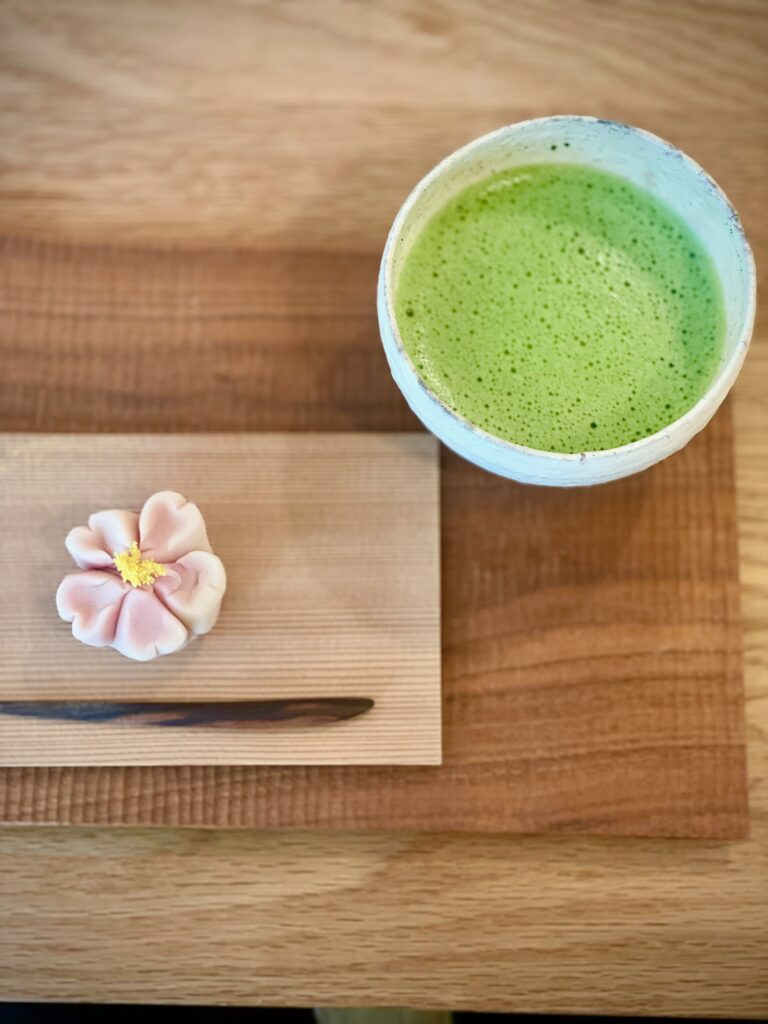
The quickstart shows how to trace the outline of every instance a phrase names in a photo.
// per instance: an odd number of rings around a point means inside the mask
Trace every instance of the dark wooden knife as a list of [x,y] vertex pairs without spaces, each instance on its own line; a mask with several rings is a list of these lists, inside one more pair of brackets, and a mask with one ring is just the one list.
[[216,728],[247,730],[284,727],[305,727],[329,724],[362,715],[374,706],[373,699],[362,697],[344,698],[294,698],[278,700],[253,700],[210,702],[167,702],[43,701],[0,701],[0,714],[63,721],[91,723],[116,723],[133,726]]

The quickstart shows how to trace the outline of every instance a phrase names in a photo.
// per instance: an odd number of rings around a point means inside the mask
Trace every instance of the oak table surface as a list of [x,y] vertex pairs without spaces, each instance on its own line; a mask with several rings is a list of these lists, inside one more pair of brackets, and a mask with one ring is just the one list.
[[[768,214],[763,201],[768,135],[765,49],[768,9],[763,3],[461,3],[201,3],[117,5],[91,0],[63,4],[6,3],[0,12],[0,89],[3,95],[0,224],[6,237],[118,244],[254,247],[374,253],[408,187],[443,154],[497,124],[550,113],[591,113],[639,124],[673,140],[713,172],[740,210],[760,264],[768,241]],[[526,1011],[761,1016],[768,1014],[768,595],[768,346],[759,320],[753,348],[735,394],[736,441],[752,835],[742,842],[523,839],[447,835],[51,829],[10,829],[0,834],[0,993],[4,998],[289,1004],[401,1004]],[[22,381],[3,413],[4,429],[45,429],[50,409],[34,407]]]

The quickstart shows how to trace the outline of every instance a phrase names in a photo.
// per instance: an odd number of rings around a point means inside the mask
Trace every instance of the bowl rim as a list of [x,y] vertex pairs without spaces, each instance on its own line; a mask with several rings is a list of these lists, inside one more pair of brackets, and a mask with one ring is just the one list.
[[[391,334],[401,359],[425,395],[462,430],[468,431],[478,439],[510,453],[560,462],[577,463],[643,452],[670,438],[671,433],[695,433],[701,423],[701,417],[711,410],[713,396],[723,398],[734,382],[744,361],[752,337],[756,308],[756,269],[753,253],[737,211],[719,184],[692,158],[668,141],[649,131],[621,122],[592,116],[560,114],[528,119],[502,126],[472,140],[442,159],[412,189],[399,209],[388,234],[380,265],[379,284]],[[425,189],[475,149],[499,137],[507,136],[532,125],[552,124],[557,122],[598,124],[612,130],[618,129],[641,137],[652,145],[680,159],[694,175],[702,178],[722,204],[743,250],[747,304],[736,344],[704,394],[681,416],[654,433],[617,447],[576,452],[560,452],[534,448],[502,438],[484,429],[451,408],[430,388],[418,371],[402,342],[394,310],[392,277],[395,248],[406,221]]]

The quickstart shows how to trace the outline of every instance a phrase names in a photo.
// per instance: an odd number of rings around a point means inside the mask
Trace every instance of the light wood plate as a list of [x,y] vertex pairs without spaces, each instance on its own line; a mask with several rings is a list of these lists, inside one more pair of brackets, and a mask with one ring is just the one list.
[[[357,719],[309,728],[285,727],[256,732],[47,721],[0,715],[0,763],[7,765],[435,764],[440,762],[440,652],[438,471],[435,440],[424,434],[261,434],[230,436],[213,435],[7,436],[0,442],[0,532],[4,543],[3,586],[0,590],[0,700],[71,699],[130,701],[180,701],[361,696],[375,699],[375,707]],[[145,663],[132,662],[111,649],[91,649],[75,641],[54,607],[54,592],[63,575],[76,569],[63,546],[67,531],[100,508],[139,508],[148,495],[159,489],[176,489],[201,506],[213,548],[226,565],[229,581],[219,621],[213,631],[176,654]]]

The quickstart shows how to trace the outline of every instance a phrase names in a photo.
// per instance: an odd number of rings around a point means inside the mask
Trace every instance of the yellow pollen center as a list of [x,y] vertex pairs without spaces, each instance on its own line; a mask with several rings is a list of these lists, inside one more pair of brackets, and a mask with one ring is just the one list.
[[122,552],[114,554],[113,561],[124,582],[129,583],[133,588],[152,585],[158,577],[165,576],[167,572],[165,566],[151,559],[143,559],[137,543],[133,542],[131,548]]

